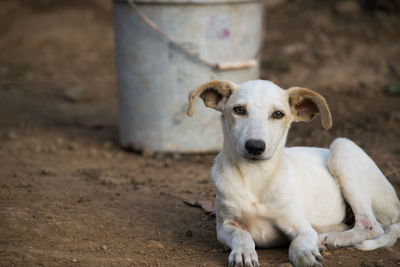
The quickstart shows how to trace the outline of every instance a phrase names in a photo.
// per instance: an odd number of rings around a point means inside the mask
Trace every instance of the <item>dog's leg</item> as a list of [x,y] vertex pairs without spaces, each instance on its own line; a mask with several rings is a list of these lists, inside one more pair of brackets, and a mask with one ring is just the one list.
[[355,224],[353,228],[349,230],[342,232],[331,232],[319,235],[318,239],[320,248],[326,247],[331,249],[339,247],[353,246],[363,241],[368,239],[372,239],[376,238],[380,236],[384,233],[383,229],[377,221],[370,207],[360,205],[354,210],[355,216]]
[[257,267],[259,266],[258,257],[257,253],[255,249],[255,245],[254,241],[251,236],[250,233],[240,228],[240,226],[232,223],[227,222],[223,223],[218,223],[219,219],[217,217],[217,237],[220,242],[231,248],[231,252],[229,256],[229,266],[236,266]]
[[357,245],[356,246],[357,249],[364,250],[373,250],[382,247],[390,247],[394,245],[397,241],[397,240],[400,236],[400,223],[395,223],[384,227],[384,234],[381,236],[375,239],[371,240],[366,240]]
[[[398,200],[393,188],[386,179],[372,160],[362,149],[349,140],[341,138],[334,141],[331,146],[331,153],[328,160],[328,165],[332,173],[338,181],[345,199],[352,209],[355,219],[355,226],[350,230],[342,232],[330,232],[319,236],[319,246],[335,247],[353,246],[365,240],[379,238],[384,232],[380,223],[384,222],[390,224],[398,220],[399,214],[399,207]],[[380,215],[379,223],[375,215]]]
[[276,219],[277,227],[283,231],[292,241],[289,247],[289,259],[295,267],[304,266],[309,266],[318,267],[322,266],[324,259],[320,253],[318,247],[318,234],[312,227],[305,217],[299,212],[300,208],[297,208],[291,211],[282,213],[283,217],[281,215],[277,221]]

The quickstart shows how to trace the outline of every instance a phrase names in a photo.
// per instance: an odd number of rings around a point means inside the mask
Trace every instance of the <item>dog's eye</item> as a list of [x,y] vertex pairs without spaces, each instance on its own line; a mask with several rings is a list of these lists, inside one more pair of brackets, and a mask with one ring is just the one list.
[[233,109],[234,113],[238,115],[242,115],[240,116],[246,115],[247,111],[246,111],[245,107],[241,106],[235,106]]
[[281,111],[276,111],[272,114],[272,118],[275,119],[281,119],[286,115]]

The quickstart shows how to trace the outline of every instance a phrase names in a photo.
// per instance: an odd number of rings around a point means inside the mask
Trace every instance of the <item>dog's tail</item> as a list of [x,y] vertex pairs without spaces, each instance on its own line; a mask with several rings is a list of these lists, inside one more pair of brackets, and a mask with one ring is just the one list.
[[377,238],[372,240],[366,240],[362,242],[358,245],[355,247],[358,249],[367,251],[368,250],[372,250],[383,247],[390,247],[394,245],[397,241],[400,236],[400,222],[397,222],[390,225],[388,225],[383,228],[384,230],[384,234]]

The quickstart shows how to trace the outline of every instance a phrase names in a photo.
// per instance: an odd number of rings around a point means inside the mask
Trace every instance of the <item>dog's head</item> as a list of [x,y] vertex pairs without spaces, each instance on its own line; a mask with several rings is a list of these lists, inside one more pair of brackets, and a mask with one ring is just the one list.
[[222,112],[224,134],[224,138],[229,139],[230,143],[234,149],[241,157],[254,162],[261,160],[266,160],[272,158],[278,147],[284,145],[290,124],[294,121],[311,121],[317,114],[321,114],[322,125],[324,129],[329,129],[332,123],[329,109],[325,100],[322,96],[315,92],[304,88],[294,87],[287,90],[282,89],[270,81],[257,80],[246,82],[238,85],[229,81],[212,81],[202,85],[193,91],[189,97],[189,105],[187,113],[190,117],[194,111],[194,102],[199,95],[202,98],[206,106]]

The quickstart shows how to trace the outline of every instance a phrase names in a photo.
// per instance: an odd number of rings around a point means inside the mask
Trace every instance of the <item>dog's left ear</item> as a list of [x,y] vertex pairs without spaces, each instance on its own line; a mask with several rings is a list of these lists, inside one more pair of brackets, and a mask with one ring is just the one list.
[[332,121],[330,111],[326,102],[325,98],[319,94],[311,90],[304,88],[297,87],[293,87],[288,89],[289,100],[289,104],[293,113],[295,117],[295,121],[303,121],[308,122],[312,120],[317,114],[321,114],[322,127],[325,129],[329,129],[332,125]]
[[190,93],[189,98],[189,105],[187,109],[187,115],[192,116],[194,112],[194,103],[198,95],[203,99],[205,105],[218,111],[222,111],[223,106],[231,95],[233,91],[238,86],[234,83],[229,81],[218,80],[214,80],[204,84],[200,86]]

